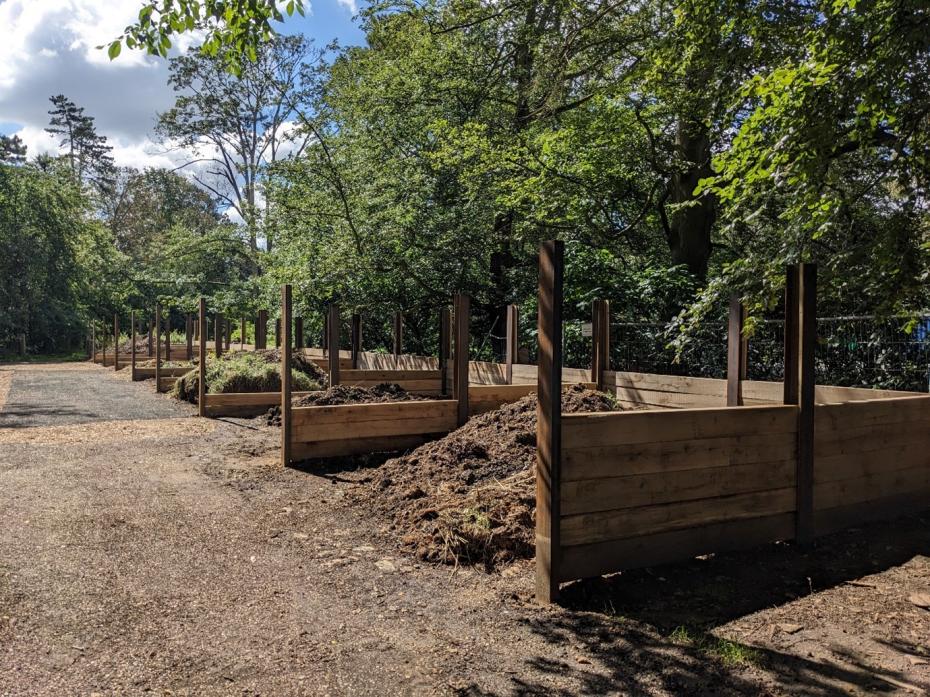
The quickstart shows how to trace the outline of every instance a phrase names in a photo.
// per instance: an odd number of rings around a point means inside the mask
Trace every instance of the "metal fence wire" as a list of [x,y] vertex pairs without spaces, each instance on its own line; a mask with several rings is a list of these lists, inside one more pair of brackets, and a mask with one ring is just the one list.
[[[818,318],[815,369],[817,383],[824,384],[918,391],[927,391],[930,378],[930,315],[920,318],[914,330],[906,332],[904,319],[880,319],[870,316],[832,317]],[[704,324],[678,358],[668,346],[671,336],[665,323],[612,323],[611,328],[611,368],[624,371],[721,378],[726,376],[726,324],[722,322]],[[748,379],[779,381],[783,379],[783,354],[784,320],[765,320],[758,326],[748,345]],[[580,331],[565,331],[566,365],[590,366],[590,338],[582,339]]]

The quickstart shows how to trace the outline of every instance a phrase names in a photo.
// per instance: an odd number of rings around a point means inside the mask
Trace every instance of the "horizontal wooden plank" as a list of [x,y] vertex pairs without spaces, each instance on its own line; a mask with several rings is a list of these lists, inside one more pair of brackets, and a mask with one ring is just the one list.
[[394,418],[415,418],[449,414],[456,412],[456,403],[452,400],[423,400],[415,401],[299,407],[292,408],[292,422],[295,427],[305,423],[326,424],[355,423],[368,420],[375,421]]
[[562,462],[562,482],[639,474],[678,471],[776,461],[795,460],[797,451],[796,433],[792,433],[730,436],[674,441],[661,441],[649,443],[627,443],[618,445],[563,449]]
[[[160,370],[162,376],[167,377],[179,377],[185,375],[189,372],[197,368],[194,366],[187,366],[183,367],[162,367]],[[135,369],[136,379],[150,379],[155,377],[155,367],[141,367],[137,366]]]
[[826,456],[815,455],[814,480],[816,484],[893,473],[899,471],[923,466],[930,469],[930,450],[926,443],[926,437],[922,436],[919,440],[880,448]]
[[[420,394],[427,393],[434,393],[438,394],[441,390],[441,379],[430,379],[428,380],[400,380],[390,382],[408,392]],[[354,387],[369,388],[373,388],[385,383],[382,381],[371,381],[357,380],[350,383],[343,383]]]
[[847,478],[834,481],[814,483],[814,509],[828,509],[911,492],[924,490],[930,487],[930,467],[923,463],[915,467],[890,472],[884,471],[853,478]]
[[725,399],[727,381],[720,379],[627,372],[606,371],[605,376],[605,384],[617,388],[623,388],[634,391],[641,390],[682,394],[700,395]]
[[662,441],[700,439],[744,434],[787,433],[797,429],[797,406],[758,406],[750,407],[649,411],[634,411],[580,414],[563,414],[562,419],[563,428],[562,437],[563,449]]
[[678,409],[687,408],[704,408],[725,406],[725,397],[696,394],[635,389],[626,387],[604,388],[612,391],[621,402],[641,406],[672,408]]
[[685,529],[584,545],[563,547],[561,551],[562,557],[558,578],[562,582],[630,569],[689,560],[699,555],[711,553],[720,553],[749,548],[772,542],[794,538],[795,525],[793,512],[719,523]]
[[561,490],[561,510],[563,515],[569,515],[626,509],[765,491],[795,486],[796,459],[777,462],[757,462],[749,464],[665,472],[563,482]]
[[340,423],[319,424],[312,421],[293,426],[292,430],[294,442],[320,441],[422,434],[427,433],[449,432],[457,427],[456,415],[452,413],[436,413],[428,416],[404,416],[373,420],[352,421]]
[[353,386],[357,382],[374,383],[391,383],[399,381],[421,381],[438,380],[442,377],[439,370],[363,370],[340,370],[340,383]]
[[586,544],[708,524],[784,513],[795,510],[796,490],[791,487],[779,489],[708,499],[594,513],[563,516],[561,522],[562,545],[568,545]]
[[866,522],[882,520],[891,520],[909,514],[930,510],[930,487],[917,490],[875,498],[860,502],[832,508],[815,509],[813,519],[815,534],[819,536],[832,533],[846,528],[860,525]]
[[330,441],[293,443],[291,447],[291,458],[294,463],[304,460],[329,458],[381,452],[389,452],[402,451],[414,448],[434,438],[444,435],[445,434],[426,434],[377,438],[356,438]]
[[847,430],[876,425],[912,421],[918,421],[930,424],[930,395],[866,401],[853,401],[840,404],[819,405],[815,407],[815,433],[830,430]]
[[281,403],[281,392],[253,392],[251,393],[209,393],[205,395],[205,404],[209,407],[236,406],[273,406]]
[[836,455],[875,451],[912,443],[922,443],[930,449],[930,434],[926,425],[921,421],[900,422],[874,425],[848,429],[815,431],[815,457],[820,458]]

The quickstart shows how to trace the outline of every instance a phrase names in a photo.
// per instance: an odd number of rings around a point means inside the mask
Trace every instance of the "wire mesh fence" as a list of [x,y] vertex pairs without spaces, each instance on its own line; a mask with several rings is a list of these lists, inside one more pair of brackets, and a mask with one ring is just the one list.
[[[927,392],[930,379],[930,316],[920,318],[915,328],[908,332],[902,319],[880,319],[870,316],[818,318],[815,362],[817,383],[841,386],[859,386]],[[624,371],[721,378],[726,376],[726,326],[722,321],[703,325],[679,357],[668,345],[671,338],[667,325],[659,323],[613,323],[611,329],[611,368]],[[779,381],[783,379],[784,320],[766,320],[759,325],[748,343],[748,379]],[[583,361],[581,344],[565,347],[575,361]],[[590,354],[590,339],[586,348]]]

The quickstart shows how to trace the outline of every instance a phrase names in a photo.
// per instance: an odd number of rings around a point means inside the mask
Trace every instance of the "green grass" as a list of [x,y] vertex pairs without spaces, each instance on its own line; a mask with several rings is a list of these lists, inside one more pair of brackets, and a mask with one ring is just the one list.
[[706,632],[693,630],[683,626],[679,626],[669,635],[669,639],[679,644],[689,646],[728,667],[742,667],[750,665],[758,665],[762,659],[758,650],[740,643],[718,637]]
[[52,362],[76,362],[88,360],[88,353],[84,350],[70,352],[49,354],[29,354],[22,356],[15,354],[0,354],[0,363],[29,363]]

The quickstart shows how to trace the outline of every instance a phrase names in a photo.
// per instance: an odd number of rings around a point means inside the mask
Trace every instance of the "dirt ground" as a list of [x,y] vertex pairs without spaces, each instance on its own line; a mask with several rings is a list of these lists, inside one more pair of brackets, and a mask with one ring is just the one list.
[[532,601],[532,562],[522,562],[490,575],[478,569],[421,564],[387,533],[387,521],[354,504],[350,493],[373,473],[367,469],[283,470],[277,464],[278,429],[260,425],[260,420],[199,420],[186,406],[94,365],[0,367],[0,444],[0,695],[64,694],[320,694],[773,695],[924,694],[930,690],[930,613],[908,599],[930,589],[930,518],[912,517],[827,537],[806,553],[788,544],[572,584],[559,607],[541,608]]

